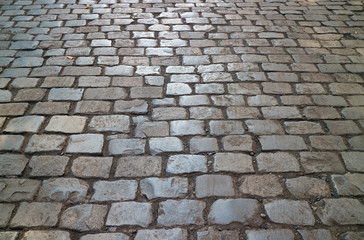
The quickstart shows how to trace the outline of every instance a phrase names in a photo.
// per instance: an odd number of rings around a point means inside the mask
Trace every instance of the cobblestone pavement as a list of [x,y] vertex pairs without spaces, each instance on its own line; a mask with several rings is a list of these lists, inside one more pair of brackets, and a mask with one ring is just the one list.
[[364,27],[363,1],[304,0],[68,0],[2,0],[0,8],[0,129],[0,240],[74,239],[89,240],[238,240],[360,240],[364,239]]

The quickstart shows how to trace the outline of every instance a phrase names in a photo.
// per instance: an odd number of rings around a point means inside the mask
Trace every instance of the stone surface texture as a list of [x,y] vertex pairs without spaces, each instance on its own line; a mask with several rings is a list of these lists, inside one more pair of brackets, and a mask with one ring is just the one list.
[[149,0],[1,0],[0,8],[0,240],[77,240],[146,240],[358,240],[364,239],[364,22],[364,2],[360,0]]

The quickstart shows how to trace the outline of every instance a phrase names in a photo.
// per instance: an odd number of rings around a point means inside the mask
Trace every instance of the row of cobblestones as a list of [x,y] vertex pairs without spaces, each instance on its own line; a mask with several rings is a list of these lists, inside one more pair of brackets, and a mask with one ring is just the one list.
[[211,239],[246,240],[359,240],[364,238],[364,136],[364,18],[362,1],[240,0],[229,1],[219,0],[3,0],[0,6],[0,240],[78,239],[85,240],[105,239],[138,240],[207,240]]

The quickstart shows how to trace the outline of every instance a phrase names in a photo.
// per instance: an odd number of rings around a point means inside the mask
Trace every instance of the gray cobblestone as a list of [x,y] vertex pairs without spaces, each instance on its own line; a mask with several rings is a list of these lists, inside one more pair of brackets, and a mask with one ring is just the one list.
[[147,227],[151,223],[152,219],[152,207],[150,203],[130,202],[123,202],[119,203],[114,203],[112,204],[107,217],[106,224],[108,226],[136,225],[138,226]]
[[116,181],[99,181],[95,183],[93,187],[95,192],[92,197],[92,201],[113,201],[128,200],[132,200],[135,198],[138,185],[137,181],[133,180],[120,180]]
[[0,175],[2,176],[21,175],[24,169],[28,162],[28,158],[26,156],[19,154],[1,154],[0,157]]
[[202,214],[206,206],[206,205],[203,201],[191,200],[167,200],[159,204],[159,215],[157,220],[159,225],[165,226],[184,225],[194,224],[199,225],[203,224],[204,220]]
[[252,225],[258,225],[261,223],[261,219],[258,215],[260,211],[259,206],[257,200],[251,199],[237,198],[239,199],[221,199],[217,200],[212,204],[211,209],[208,216],[209,222],[213,224],[221,224],[225,225],[236,221],[242,223]]
[[87,204],[83,204],[68,208],[64,210],[62,215],[60,219],[60,225],[62,228],[73,229],[80,231],[98,230],[102,228],[104,224],[104,219],[107,213],[107,206],[103,205]]
[[149,178],[143,179],[140,183],[141,190],[144,195],[149,199],[160,198],[178,198],[186,196],[188,189],[188,182],[187,178],[171,177],[173,178]]
[[16,214],[11,221],[10,224],[11,227],[31,227],[46,226],[53,227],[57,224],[58,220],[58,215],[61,211],[62,205],[61,203],[54,203],[32,202],[33,203],[22,202],[19,207]]
[[40,201],[54,201],[61,202],[59,201],[76,202],[81,202],[85,200],[88,188],[88,184],[85,181],[74,178],[56,178],[48,180],[44,180],[40,189],[38,193],[37,199]]

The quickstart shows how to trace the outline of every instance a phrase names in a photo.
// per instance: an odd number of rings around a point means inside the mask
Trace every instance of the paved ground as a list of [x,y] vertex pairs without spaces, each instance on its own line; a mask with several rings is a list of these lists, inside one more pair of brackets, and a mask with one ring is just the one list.
[[0,66],[0,129],[0,240],[18,239],[37,240],[41,239],[172,240],[240,239],[257,240],[331,240],[335,239],[356,240],[364,239],[364,86],[364,19],[363,2],[359,0],[346,1],[220,0],[200,1],[196,0],[47,0],[23,1],[1,0]]

